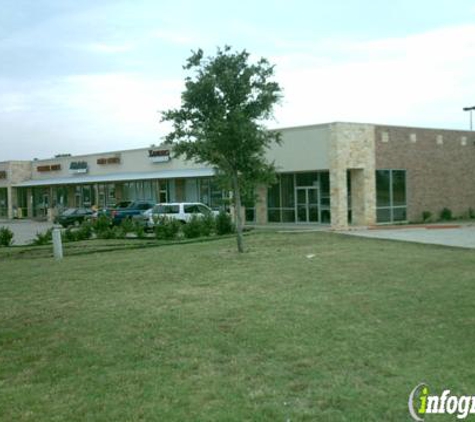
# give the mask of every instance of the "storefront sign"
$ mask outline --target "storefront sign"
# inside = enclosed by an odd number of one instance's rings
[[[114,157],[100,158],[97,159],[97,164],[99,165],[116,164],[120,164],[120,157],[116,157],[118,156]]]
[[[71,173],[78,174],[83,174],[88,172],[88,166],[87,162],[81,161],[77,161],[79,162],[71,162],[70,165],[69,169]]]
[[[152,150],[152,149],[148,151],[150,160],[155,163],[163,162],[167,162],[170,161],[170,151],[168,150]]]
[[[45,172],[56,171],[60,171],[61,169],[61,165],[59,164],[54,164],[52,165],[45,165],[39,166],[36,168],[38,172]]]

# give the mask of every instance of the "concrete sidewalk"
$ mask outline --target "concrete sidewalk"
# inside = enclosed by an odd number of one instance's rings
[[[342,233],[349,235],[381,239],[395,240],[448,246],[468,248],[475,248],[475,226],[471,225],[443,226],[432,225],[434,226],[417,227],[405,226],[402,228],[398,228],[364,229],[354,230]]]
[[[0,227],[8,227],[14,233],[13,244],[16,245],[25,245],[30,244],[35,237],[37,233],[42,233],[46,231],[54,225],[49,222],[41,222],[30,220],[0,220]]]

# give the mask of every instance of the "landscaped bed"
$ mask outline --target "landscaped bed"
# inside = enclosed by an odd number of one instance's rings
[[[84,254],[65,253],[65,260],[58,262],[48,256],[12,258],[28,249],[51,253],[51,245],[34,248],[3,248],[0,253],[0,420],[11,421],[140,421],[409,421],[407,402],[410,391],[421,382],[428,382],[433,392],[450,389],[453,394],[475,395],[475,336],[474,332],[475,266],[473,251],[432,246],[366,239],[321,232],[317,233],[253,233],[246,237],[247,253],[237,254],[234,237],[187,244],[145,246],[148,240],[97,240],[67,244],[67,248],[95,248]],[[434,420],[454,420],[454,416],[434,416]],[[111,245],[122,250],[100,252]],[[141,249],[129,249],[135,242]]]

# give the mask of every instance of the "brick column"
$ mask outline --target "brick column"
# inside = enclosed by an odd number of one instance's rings
[[[345,168],[330,169],[330,181],[331,203],[331,225],[334,230],[344,230],[348,229],[348,203],[347,180],[347,174]]]
[[[14,215],[13,214],[13,195],[12,188],[13,187],[9,186],[7,188],[7,207],[8,217],[9,219],[13,219]]]
[[[256,195],[257,195],[255,207],[256,219],[256,224],[268,224],[267,201],[267,186],[263,185],[259,185],[256,189]]]
[[[355,225],[365,226],[375,224],[376,219],[375,204],[375,172],[372,170],[364,169],[351,169],[351,186],[352,208],[352,223]]]

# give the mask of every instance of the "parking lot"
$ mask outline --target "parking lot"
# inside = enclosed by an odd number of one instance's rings
[[[0,220],[0,227],[8,227],[14,234],[14,245],[25,245],[30,243],[35,238],[36,234],[44,232],[53,226],[53,224],[49,222],[41,222],[29,220]]]
[[[363,237],[403,241],[430,244],[469,248],[475,248],[475,226],[471,225],[461,225],[460,227],[442,228],[435,225],[433,226],[411,228],[409,225],[402,228],[367,230],[364,229],[345,232],[346,234]]]

